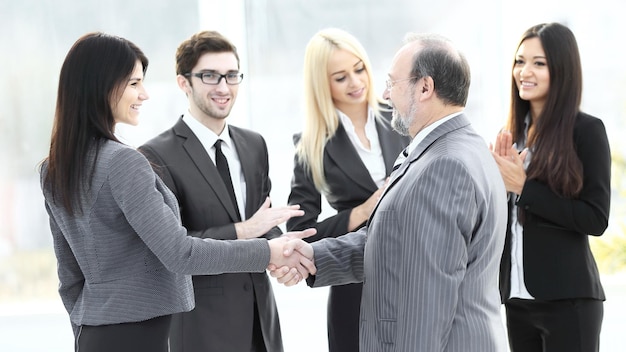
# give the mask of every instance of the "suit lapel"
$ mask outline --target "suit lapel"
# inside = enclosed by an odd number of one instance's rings
[[[182,146],[198,170],[203,176],[207,182],[210,188],[214,191],[216,196],[222,204],[229,214],[233,221],[237,221],[238,218],[234,207],[231,203],[229,194],[216,168],[214,163],[207,153],[204,147],[196,136],[181,118],[173,127],[176,135],[182,139]]]
[[[366,189],[375,190],[377,189],[376,185],[370,176],[369,172],[363,163],[342,124],[339,123],[336,133],[327,143],[325,147],[325,151],[338,167],[345,173],[347,177],[351,179],[357,184]]]
[[[372,219],[381,201],[388,191],[406,174],[408,169],[441,137],[453,131],[470,125],[469,121],[463,113],[443,123],[428,134],[408,156],[404,163],[394,172],[387,187],[381,196],[373,212],[368,220],[368,224]]]
[[[462,114],[443,123],[428,134],[408,156],[406,161],[404,162],[393,176],[391,180],[388,188],[392,187],[407,171],[409,167],[421,157],[439,138],[453,131],[471,124],[464,114]]]

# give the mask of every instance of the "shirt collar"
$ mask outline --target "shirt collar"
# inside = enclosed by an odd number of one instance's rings
[[[226,121],[225,126],[220,135],[215,134],[213,131],[205,126],[192,116],[190,112],[186,112],[182,118],[183,120],[198,138],[206,149],[208,150],[213,147],[218,138],[223,140],[223,142],[228,147],[232,149],[232,140],[229,133],[229,126]]]
[[[339,118],[343,125],[347,127],[349,126],[351,131],[353,131],[354,127],[352,122],[348,116],[340,110],[336,109],[337,114]],[[368,112],[366,124],[366,128],[370,127],[374,122],[374,113],[372,108],[368,106]]]
[[[409,156],[413,150],[435,129],[447,121],[457,116],[461,115],[464,111],[459,111],[446,116],[440,119],[428,126],[422,129],[413,139],[407,148]]]

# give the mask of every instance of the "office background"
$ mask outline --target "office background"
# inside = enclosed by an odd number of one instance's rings
[[[571,1],[553,0],[514,2],[499,0],[443,0],[434,2],[419,0],[176,0],[108,0],[0,0],[0,215],[0,349],[8,351],[40,351],[43,342],[46,351],[65,351],[71,349],[71,332],[56,292],[56,264],[38,180],[37,165],[47,154],[52,123],[59,70],[66,53],[77,38],[87,32],[102,31],[124,37],[136,43],[151,59],[145,83],[151,98],[143,105],[139,127],[119,126],[118,133],[126,143],[136,146],[172,125],[185,109],[186,99],[175,83],[174,52],[181,41],[202,29],[219,30],[238,45],[245,77],[228,123],[254,129],[265,136],[269,149],[273,204],[284,205],[287,200],[294,151],[291,136],[302,128],[301,72],[305,45],[318,29],[332,26],[349,30],[363,43],[373,64],[374,88],[382,95],[387,69],[406,32],[436,32],[451,38],[466,53],[472,69],[472,81],[467,113],[478,131],[489,143],[504,123],[507,109],[512,58],[519,37],[525,29],[537,23],[557,21],[569,26],[576,35],[581,52],[584,78],[583,110],[602,119],[607,127],[613,155],[613,203],[609,230],[602,238],[594,239],[594,246],[609,287],[603,341],[603,351],[618,351],[610,344],[626,326],[612,308],[626,309],[626,284],[621,273],[626,262],[626,180],[624,158],[626,154],[626,70],[622,64],[626,51],[621,41],[626,29],[621,14],[626,6],[621,0]],[[308,346],[312,352],[325,347],[325,289],[313,290],[302,285],[291,289],[275,287],[287,351],[302,351],[300,336],[315,336],[321,344]],[[48,331],[47,342],[38,331],[24,331],[33,326]]]

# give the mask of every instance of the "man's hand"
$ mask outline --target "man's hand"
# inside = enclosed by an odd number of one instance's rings
[[[308,229],[303,231],[289,232],[277,238],[268,241],[270,246],[271,254],[270,263],[268,267],[271,276],[276,278],[279,283],[285,284],[285,286],[292,286],[307,278],[309,274],[315,274],[316,270],[314,263],[312,247],[301,239],[314,235],[317,231],[314,229]]]
[[[292,217],[304,215],[304,211],[300,209],[300,205],[295,205],[272,208],[269,196],[263,204],[252,217],[242,222],[236,223],[235,227],[238,239],[244,239],[257,238],[265,234],[273,228],[285,222]]]

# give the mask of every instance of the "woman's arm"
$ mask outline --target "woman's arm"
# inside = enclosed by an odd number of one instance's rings
[[[608,225],[610,205],[610,192],[611,160],[609,144],[604,125],[601,120],[587,115],[582,115],[577,122],[574,133],[574,141],[577,153],[583,165],[583,187],[578,198],[572,199],[564,198],[551,191],[547,185],[535,180],[527,180],[517,204],[526,211],[539,216],[566,229],[585,234],[602,235]]]

